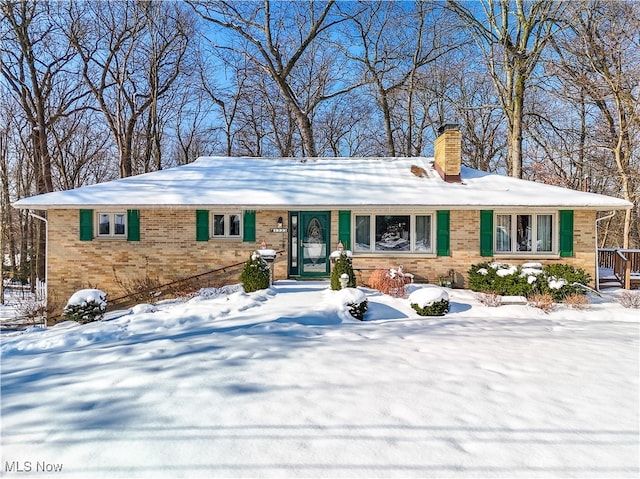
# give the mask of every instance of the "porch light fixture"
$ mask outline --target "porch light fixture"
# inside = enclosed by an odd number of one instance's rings
[[[283,219],[281,215],[277,220],[277,228],[279,229],[283,227]]]

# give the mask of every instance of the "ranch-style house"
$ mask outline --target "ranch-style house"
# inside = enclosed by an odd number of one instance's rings
[[[246,260],[253,251],[265,245],[282,253],[274,266],[274,278],[327,278],[330,273],[330,254],[340,246],[352,252],[353,265],[363,283],[374,268],[402,266],[420,281],[434,282],[450,274],[456,286],[462,287],[470,265],[488,260],[519,264],[527,262],[566,263],[582,268],[595,277],[597,213],[630,208],[632,204],[622,199],[533,182],[461,167],[461,134],[455,125],[444,125],[434,145],[434,158],[280,158],[204,157],[186,165],[122,179],[21,199],[13,205],[21,209],[46,210],[48,233],[47,256],[47,289],[62,301],[79,289],[96,286],[114,297],[122,294],[120,278],[152,277],[166,283]]]

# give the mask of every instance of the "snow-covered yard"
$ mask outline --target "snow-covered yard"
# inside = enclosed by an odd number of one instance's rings
[[[210,291],[189,301],[137,306],[130,314],[83,326],[66,322],[52,328],[2,334],[2,394],[1,471],[5,477],[142,478],[211,477],[639,477],[639,312],[622,308],[609,292],[584,312],[561,307],[548,314],[522,304],[490,308],[481,305],[470,291],[450,290],[451,312],[443,317],[421,318],[406,302],[366,290],[370,306],[364,322],[355,321],[333,304],[326,283],[281,281],[268,290],[252,293]]]

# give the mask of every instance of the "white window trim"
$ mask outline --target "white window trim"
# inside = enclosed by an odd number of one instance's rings
[[[537,257],[550,256],[557,256],[559,253],[559,215],[557,211],[541,210],[533,211],[518,210],[514,211],[494,211],[493,226],[493,248],[495,256],[533,256]],[[518,251],[516,247],[517,235],[517,215],[527,215],[532,217],[532,238],[537,238],[537,217],[540,215],[550,215],[552,218],[552,238],[551,236],[552,247],[551,251],[539,251],[535,250],[527,251]],[[498,239],[496,232],[498,223],[497,216],[511,216],[511,232],[510,230],[511,247],[511,251],[498,251],[497,246]],[[535,240],[532,245],[535,246]]]
[[[411,254],[432,255],[436,255],[436,213],[431,211],[414,213],[400,210],[402,211],[384,212],[352,212],[351,225],[351,236],[353,244],[353,254],[360,255],[394,255],[398,254],[405,255]],[[376,216],[409,216],[410,242],[410,248],[408,251],[394,250],[375,250]],[[430,232],[431,242],[431,249],[427,251],[416,251],[416,216],[431,216]],[[369,230],[370,246],[369,250],[365,251],[356,249],[356,217],[369,216],[370,220]]]
[[[243,236],[243,216],[242,212],[228,211],[210,211],[210,230],[209,234],[211,239],[227,239],[240,240]],[[214,235],[215,227],[215,216],[224,216],[224,235]],[[231,224],[230,217],[235,215],[239,217],[239,235],[231,235],[230,233]]]
[[[128,234],[128,217],[126,211],[100,211],[96,213],[95,230],[95,237],[101,238],[126,239]],[[118,215],[122,215],[124,222],[124,232],[121,234],[115,234],[115,217]],[[109,233],[100,233],[100,218],[104,215],[109,215]]]

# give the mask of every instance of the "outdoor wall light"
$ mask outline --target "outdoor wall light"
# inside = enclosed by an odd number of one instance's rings
[[[278,216],[277,223],[277,228],[282,228],[283,226],[283,219],[281,215],[279,218]]]

